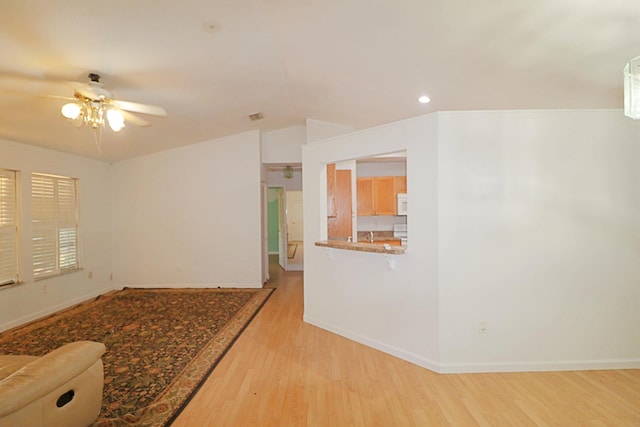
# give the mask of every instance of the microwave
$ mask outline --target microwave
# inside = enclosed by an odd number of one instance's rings
[[[405,193],[401,193],[397,194],[397,209],[396,211],[398,216],[402,215],[406,216],[407,214],[407,194]]]

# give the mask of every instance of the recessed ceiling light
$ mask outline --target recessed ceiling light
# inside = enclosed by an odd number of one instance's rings
[[[423,103],[421,104],[426,104],[430,102],[430,98],[428,96],[424,95],[423,95],[418,98],[418,102]]]

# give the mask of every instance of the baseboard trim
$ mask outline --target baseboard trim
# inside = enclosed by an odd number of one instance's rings
[[[29,323],[46,317],[60,311],[82,303],[114,290],[112,287],[107,289],[99,290],[83,296],[48,308],[31,314],[10,322],[0,325],[0,333]]]
[[[203,283],[193,284],[168,284],[164,283],[162,284],[128,284],[117,288],[119,289],[130,288],[153,289],[160,289],[164,288],[169,289],[199,289],[222,288],[263,288],[262,284],[258,283],[209,283],[201,284]]]
[[[558,361],[545,361],[541,362],[537,361],[513,362],[483,363],[444,363],[440,364],[440,373],[447,374],[478,373],[534,372],[569,371],[604,370],[627,369],[640,369],[640,359],[606,359],[604,360],[580,360]]]
[[[360,335],[344,329],[313,318],[304,314],[303,320],[308,323],[367,346],[378,350],[440,374],[489,373],[528,372],[571,371],[602,370],[631,369],[640,369],[640,359],[614,359],[592,360],[544,361],[480,363],[440,363]]]
[[[305,322],[354,341],[406,361],[435,372],[439,372],[439,364],[432,360],[423,357],[380,342],[360,335],[324,322],[320,321],[309,316],[303,315],[303,321]]]

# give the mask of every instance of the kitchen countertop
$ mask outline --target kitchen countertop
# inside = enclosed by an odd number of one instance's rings
[[[400,254],[404,254],[406,250],[406,246],[391,246],[387,249],[384,245],[380,244],[365,242],[351,242],[339,240],[328,240],[324,241],[319,241],[315,242],[315,246],[346,250],[365,252],[388,254],[392,254],[396,255]]]

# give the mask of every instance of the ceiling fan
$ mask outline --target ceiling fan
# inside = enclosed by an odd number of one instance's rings
[[[125,121],[140,126],[149,126],[150,122],[132,113],[139,113],[147,115],[164,117],[168,115],[165,109],[159,106],[120,100],[115,98],[104,86],[100,81],[101,76],[96,73],[88,73],[88,83],[69,81],[65,81],[66,86],[72,88],[74,92],[72,97],[46,94],[44,96],[50,98],[61,99],[70,101],[62,106],[61,111],[62,115],[69,120],[77,127],[87,126],[93,128],[97,150],[101,153],[102,137],[102,129],[108,125],[113,131],[118,132],[125,127]],[[39,88],[39,85],[24,85],[25,81],[13,80],[13,83],[23,83],[18,85],[11,84],[12,90],[16,90],[16,86],[21,86],[29,93],[33,93],[33,89]],[[26,86],[31,86],[29,91]]]
[[[167,115],[165,109],[158,106],[115,99],[111,93],[105,89],[100,80],[100,74],[90,73],[87,77],[91,80],[87,83],[68,82],[75,92],[72,98],[66,98],[74,102],[63,105],[61,111],[62,115],[73,122],[75,126],[89,125],[95,132],[97,149],[101,152],[101,133],[106,123],[115,132],[120,131],[125,125],[125,120],[140,126],[149,126],[149,122],[131,113],[132,112],[164,117]]]

